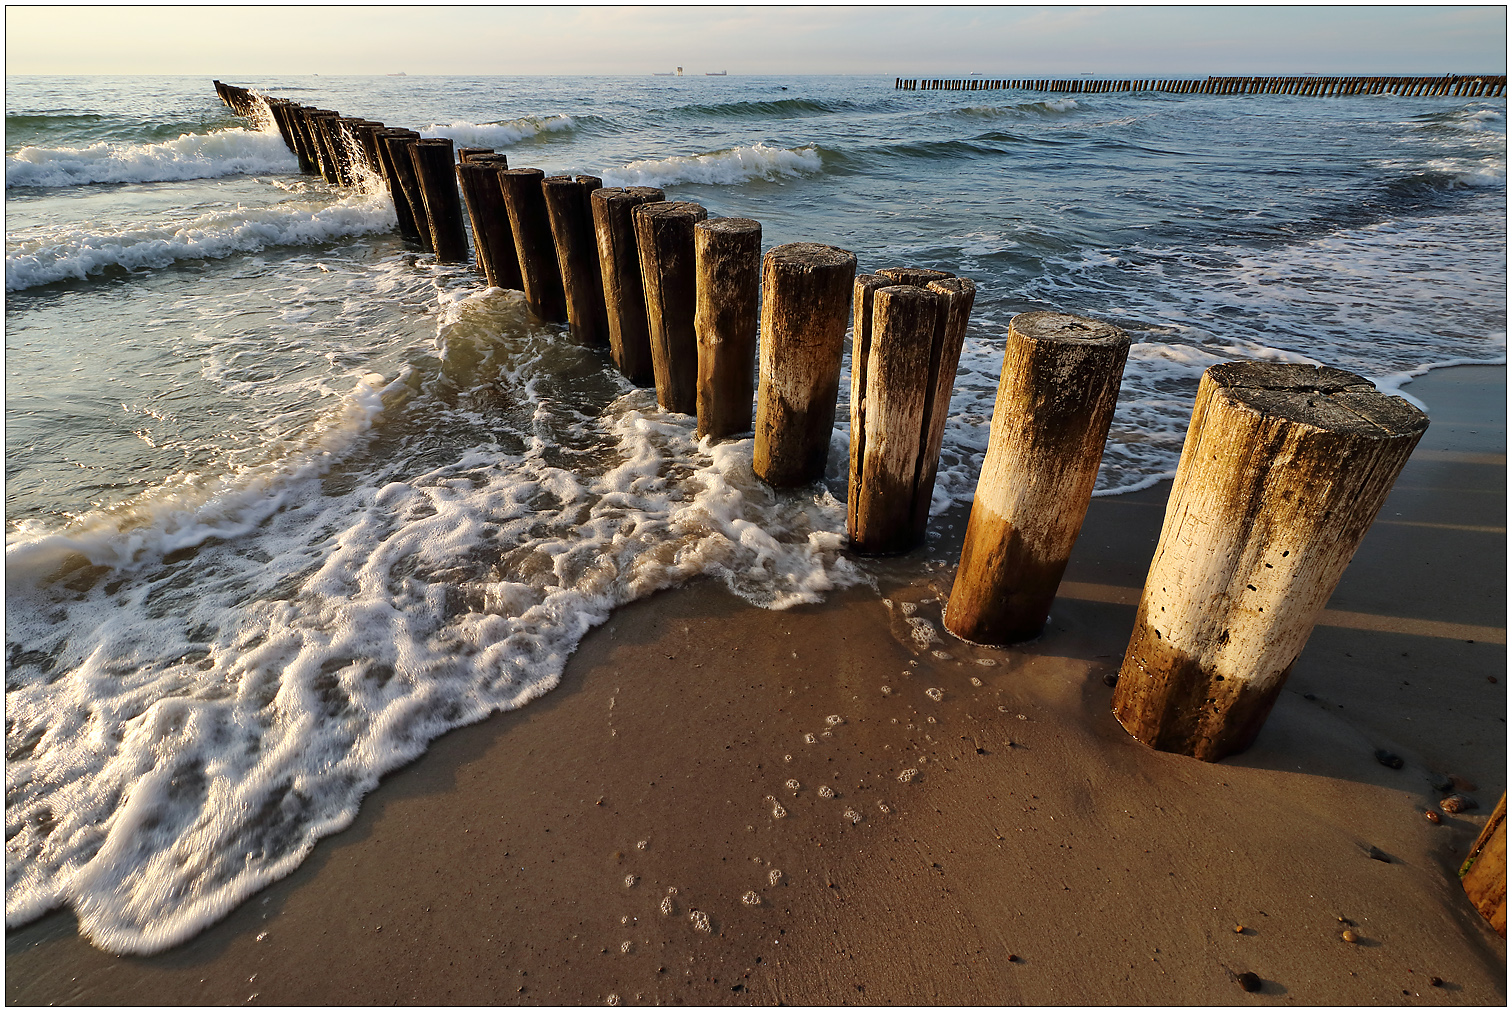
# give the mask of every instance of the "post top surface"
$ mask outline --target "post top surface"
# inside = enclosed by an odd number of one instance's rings
[[[1010,329],[1021,337],[1038,342],[1055,342],[1112,346],[1130,343],[1129,337],[1117,327],[1101,321],[1071,314],[1043,311],[1016,314],[1010,321]]]
[[[776,246],[768,252],[766,258],[768,262],[778,262],[812,269],[854,267],[856,258],[854,254],[840,248],[821,244],[800,242]]]
[[[417,145],[431,147],[439,147],[444,146],[450,149],[453,145],[453,141],[449,138],[427,138],[421,137],[416,140]]]
[[[892,279],[897,284],[925,285],[932,281],[948,279],[954,277],[953,273],[932,269],[913,267],[890,267],[880,269],[874,273]]]
[[[1204,374],[1204,381],[1218,388],[1220,396],[1264,415],[1282,418],[1328,431],[1382,437],[1411,436],[1425,431],[1429,423],[1427,415],[1403,399],[1379,392],[1369,380],[1350,372],[1330,367],[1287,363],[1240,361],[1211,366]]]
[[[875,290],[874,297],[881,298],[889,302],[897,300],[906,301],[933,301],[941,298],[940,294],[922,286],[910,284],[890,284]]]
[[[761,223],[754,219],[738,217],[723,217],[703,221],[695,225],[695,230],[720,233],[738,234],[761,233]]]
[[[635,201],[639,202],[660,201],[664,200],[664,192],[660,189],[654,187],[638,186],[630,187],[605,187],[595,190],[592,195],[593,201],[616,202]]]
[[[930,282],[926,287],[938,291],[959,295],[969,293],[974,296],[977,284],[972,279],[960,277],[951,277]]]
[[[597,188],[601,183],[600,177],[585,175],[554,175],[544,177],[542,181],[543,186],[558,187],[591,185]]]
[[[544,178],[544,171],[538,168],[530,167],[517,167],[515,168],[508,168],[499,170],[499,175],[504,176],[531,176],[539,178]]]
[[[680,201],[654,201],[638,205],[632,212],[636,217],[657,218],[691,218],[702,221],[707,213],[703,206],[694,202]]]

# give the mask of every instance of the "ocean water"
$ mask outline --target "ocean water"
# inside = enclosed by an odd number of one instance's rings
[[[618,605],[703,575],[757,607],[784,608],[869,576],[844,550],[845,380],[826,482],[778,495],[753,478],[750,440],[699,442],[690,417],[662,412],[597,353],[529,315],[519,293],[487,289],[470,267],[440,266],[398,237],[386,197],[302,176],[279,138],[229,114],[204,78],[6,79],[6,923],[14,927],[66,905],[93,943],[114,952],[150,953],[184,940],[299,863],[318,839],[348,825],[366,791],[442,732],[548,693],[580,638]],[[512,165],[602,175],[608,185],[655,185],[718,214],[760,219],[765,246],[812,240],[855,251],[862,270],[917,264],[973,277],[979,289],[947,428],[934,509],[969,501],[984,450],[1007,322],[1016,312],[1052,308],[1110,319],[1134,338],[1097,494],[1148,486],[1174,469],[1200,371],[1219,360],[1256,357],[1344,366],[1391,390],[1437,364],[1506,361],[1506,101],[1499,99],[894,92],[892,78],[227,78],[229,83],[506,152]]]

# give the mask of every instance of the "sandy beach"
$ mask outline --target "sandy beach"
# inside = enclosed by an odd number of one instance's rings
[[[624,608],[585,639],[558,688],[539,701],[447,735],[368,797],[352,827],[323,841],[299,869],[187,944],[150,958],[108,956],[79,937],[73,914],[59,911],[6,936],[8,1004],[1450,1004],[1505,1004],[1505,945],[1465,901],[1454,872],[1506,785],[1506,367],[1437,370],[1404,388],[1428,406],[1433,423],[1347,572],[1255,746],[1217,765],[1148,750],[1113,720],[1105,677],[1118,669],[1170,486],[1094,500],[1046,634],[1021,648],[968,647],[939,630],[940,595],[948,591],[966,513],[937,518],[930,546],[902,560],[866,564],[878,583],[784,612],[754,610],[708,582],[686,586]],[[1429,822],[1450,776],[1480,808]],[[1376,761],[1379,748],[1401,756],[1400,770]],[[1238,974],[1258,974],[1260,991],[1242,990]],[[922,642],[920,618],[945,639]]]

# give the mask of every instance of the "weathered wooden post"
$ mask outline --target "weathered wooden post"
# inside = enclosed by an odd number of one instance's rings
[[[1129,337],[1112,325],[1075,315],[1032,311],[1011,319],[986,455],[970,515],[957,575],[944,616],[944,626],[959,638],[976,643],[1003,644],[1034,638],[1043,627],[1090,502],[1129,346]]]
[[[485,147],[459,147],[456,150],[458,164],[465,164],[474,157],[485,155],[491,155],[495,153],[493,148]]]
[[[564,324],[567,319],[564,289],[556,255],[549,217],[542,188],[543,172],[536,168],[501,169],[497,174],[516,247],[517,260],[521,273],[521,287],[531,311],[543,320]]]
[[[591,203],[591,193],[602,187],[602,180],[594,175],[544,177],[542,186],[555,246],[555,253],[562,279],[570,334],[579,342],[592,346],[609,347],[609,331]]]
[[[501,154],[474,154],[457,166],[457,175],[471,221],[477,260],[490,287],[521,290],[521,276],[515,244],[503,195],[498,179],[499,171],[508,167],[506,155]]]
[[[1502,937],[1506,938],[1507,890],[1506,795],[1505,791],[1494,812],[1483,828],[1459,872],[1463,889],[1477,910]]]
[[[1157,547],[1113,698],[1113,713],[1133,736],[1151,747],[1214,761],[1247,748],[1256,737],[1337,582],[1429,421],[1406,401],[1379,393],[1368,380],[1336,368],[1234,361],[1210,368],[1203,374]]]
[[[694,228],[696,299],[694,320],[697,342],[697,435],[719,439],[752,429],[755,361],[760,312],[761,224],[749,218],[720,218],[697,223]]]
[[[848,532],[853,550],[863,554],[891,554],[906,551],[923,541],[953,384],[975,291],[974,283],[940,271],[912,268],[887,268],[873,275],[857,276],[854,287],[854,318],[851,366],[851,422]],[[914,301],[894,293],[877,308],[874,304],[875,293],[891,286],[912,286],[930,293],[936,304],[936,317],[927,324],[911,322]]]
[[[822,479],[832,436],[846,325],[856,269],[855,254],[835,247],[810,243],[793,243],[772,248],[764,259],[758,392],[753,466],[757,476],[773,487],[794,487]]]
[[[453,143],[448,138],[421,138],[410,145],[409,149],[430,229],[432,244],[438,262],[465,263],[471,259],[454,167]]]
[[[415,171],[415,164],[410,151],[420,140],[419,136],[410,130],[397,134],[386,132],[384,142],[388,152],[388,166],[403,195],[415,231],[413,236],[423,251],[434,252],[430,224]]]
[[[638,386],[652,386],[655,380],[639,252],[632,215],[635,208],[641,204],[664,201],[664,191],[651,187],[616,187],[595,189],[590,196],[603,285],[612,358],[621,373]]]
[[[696,280],[693,232],[695,224],[706,219],[707,211],[696,203],[663,201],[640,204],[632,212],[640,259],[658,404],[665,410],[693,414],[697,411],[698,349],[694,324]]]
[[[375,132],[375,147],[382,175],[386,183],[395,208],[398,229],[403,236],[410,239],[419,239],[420,230],[415,220],[415,214],[404,186],[390,144],[391,140],[419,136],[413,132],[398,128],[385,128]],[[405,164],[409,164],[408,154],[399,149]]]

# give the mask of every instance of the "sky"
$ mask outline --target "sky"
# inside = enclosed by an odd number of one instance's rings
[[[878,74],[893,76],[1229,75],[1506,73],[1507,8],[1503,6],[1265,7],[1088,7],[527,7],[201,7],[6,7],[6,74],[195,74],[231,79],[238,75],[437,74],[486,75],[585,74],[638,75],[684,67],[689,74],[725,70],[732,74]]]

